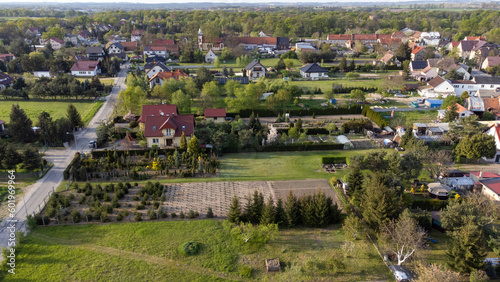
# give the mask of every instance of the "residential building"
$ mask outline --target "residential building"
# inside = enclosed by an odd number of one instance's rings
[[[469,175],[475,182],[479,182],[481,180],[492,178],[500,178],[500,175],[495,173],[484,171],[478,171],[476,172],[470,172]]]
[[[496,56],[495,57],[489,56],[483,61],[483,62],[480,68],[485,70],[489,68],[490,67],[494,67],[500,65],[500,57]]]
[[[299,42],[301,43],[296,43],[295,47],[295,51],[300,52],[317,52],[318,50],[309,43]]]
[[[14,54],[0,54],[0,60],[4,62],[5,63],[7,63],[16,58]]]
[[[363,43],[364,44],[373,44],[377,43],[379,39],[384,40],[392,38],[390,34],[331,34],[327,36],[327,42],[331,44],[344,45],[349,41],[352,42],[359,41]]]
[[[215,123],[220,123],[225,121],[226,116],[226,112],[225,108],[220,108],[216,109],[205,109],[204,112],[204,119],[208,121],[212,121]]]
[[[147,76],[149,80],[150,79],[158,73],[164,71],[169,72],[173,70],[167,66],[163,63],[162,62],[158,62],[156,63],[152,65],[154,66],[148,66],[148,69],[146,73]],[[145,69],[146,71],[146,67],[145,65]]]
[[[130,41],[126,42],[121,42],[120,44],[124,47],[124,51],[127,52],[132,52],[137,51],[139,50],[138,43],[137,41],[133,42]]]
[[[153,63],[160,62],[165,63],[166,61],[165,57],[156,55],[151,56],[147,57],[146,57],[144,61],[147,63]]]
[[[78,44],[78,37],[74,35],[70,34],[68,34],[64,35],[64,38],[63,38],[65,42],[72,42],[70,43],[74,45],[72,46],[77,46]]]
[[[458,118],[468,117],[474,115],[474,112],[470,111],[463,106],[457,103],[456,102],[457,109],[456,113],[458,114]],[[446,113],[447,110],[438,110],[438,119],[442,119],[445,117]],[[447,108],[450,109],[451,107],[451,106]]]
[[[104,58],[106,54],[104,48],[100,46],[96,46],[98,47],[86,47],[86,51],[85,52],[88,59],[92,61],[102,61]]]
[[[95,76],[101,73],[100,62],[101,61],[76,61],[73,65],[70,70],[72,75],[79,77],[90,77]]]
[[[427,61],[423,61],[413,60],[414,61],[410,61],[409,67],[411,72],[418,71],[425,69],[428,65]]]
[[[218,51],[222,51],[224,44],[221,38],[217,38],[212,42],[208,42],[206,38],[204,36],[201,30],[202,29],[199,29],[198,34],[198,46],[201,51],[206,51],[211,50]]]
[[[118,42],[108,42],[106,45],[107,53],[110,54],[115,54],[124,53],[125,51],[125,50],[122,44]]]
[[[78,40],[82,42],[84,42],[90,39],[90,35],[91,35],[89,31],[87,30],[82,30],[77,36]]]
[[[174,69],[176,70],[168,71],[164,71],[156,73],[154,76],[149,79],[150,88],[152,89],[157,85],[163,85],[165,80],[172,79],[178,80],[181,78],[185,78],[189,77],[183,70],[179,69]]]
[[[395,56],[393,52],[389,50],[386,53],[383,57],[379,59],[380,62],[386,65],[393,65],[395,64],[399,66],[401,63]]]
[[[445,98],[449,95],[455,95],[455,89],[453,85],[447,80],[439,76],[438,76],[433,79],[427,82],[427,85],[419,88],[418,93],[422,96],[428,98],[436,98],[440,96],[444,97]]]
[[[487,89],[480,89],[475,93],[475,97],[476,96],[480,98],[498,98],[500,95],[500,89],[491,90]]]
[[[310,78],[314,80],[316,80],[322,78],[328,78],[328,70],[322,67],[316,63],[312,63],[314,64],[309,64],[301,68],[300,69],[300,73],[303,78]]]
[[[0,89],[5,89],[7,87],[12,86],[13,80],[9,75],[0,71]]]
[[[494,137],[495,142],[497,151],[495,156],[491,159],[485,159],[488,161],[498,163],[500,162],[500,123],[496,122],[495,123],[488,127],[482,132],[484,132],[489,135]]]
[[[133,42],[140,41],[141,37],[145,31],[143,30],[133,30],[131,33],[131,41]]]
[[[210,51],[205,55],[205,62],[208,63],[212,63],[216,60],[217,56],[212,50],[208,50]]]
[[[489,179],[485,179],[478,182],[482,185],[482,187],[481,192],[493,200],[499,203],[500,199],[500,178],[491,178]]]
[[[65,41],[62,40],[58,38],[53,38],[55,37],[51,38],[50,38],[48,42],[49,42],[52,47],[53,50],[58,50],[65,46]]]
[[[143,55],[146,59],[146,57],[155,56],[168,57],[168,55],[167,51],[165,47],[157,46],[146,46],[143,51]]]
[[[420,42],[422,42],[426,45],[431,46],[438,46],[440,42],[441,37],[439,32],[422,32],[420,35]]]
[[[421,46],[416,45],[412,48],[411,55],[411,60],[414,61],[420,61],[424,60],[425,56],[425,48]]]
[[[248,77],[251,79],[257,79],[266,75],[266,68],[261,64],[259,60],[254,60],[249,64],[247,65],[245,69]]]
[[[27,36],[34,37],[41,37],[42,35],[42,28],[40,27],[31,27],[27,29],[26,34]]]
[[[144,136],[146,139],[148,148],[151,148],[156,145],[160,148],[175,147],[180,147],[181,137],[183,132],[188,143],[194,133],[194,115],[179,115],[177,109],[176,105],[144,105],[142,109],[142,114],[139,119],[140,128],[144,131]]]
[[[424,82],[431,80],[438,76],[438,74],[436,70],[430,67],[426,67],[420,71],[412,72],[411,75],[413,78],[419,81]]]

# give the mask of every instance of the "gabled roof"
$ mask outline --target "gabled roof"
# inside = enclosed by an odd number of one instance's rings
[[[277,38],[275,37],[238,37],[238,44],[250,44],[261,45],[265,44],[272,45],[277,45]]]
[[[5,61],[9,60],[14,58],[16,56],[13,54],[0,54],[0,60]]]
[[[133,51],[138,49],[138,42],[136,41],[132,42],[121,42],[121,45],[124,47],[125,51]]]
[[[470,41],[475,41],[484,40],[482,41],[486,40],[485,37],[485,36],[467,36],[463,39]]]
[[[99,53],[97,54],[102,54],[104,51],[103,47],[99,46],[95,46],[97,47],[86,47],[86,54],[94,54]]]
[[[75,55],[74,58],[76,61],[89,61],[89,59],[84,55]]]
[[[60,44],[64,44],[66,42],[58,38],[53,37],[49,39],[51,40],[49,41],[54,41]]]
[[[149,45],[152,46],[159,46],[174,45],[175,43],[173,39],[155,39],[152,44]]]
[[[412,54],[416,54],[424,50],[424,47],[420,46],[416,45],[418,46],[414,46],[412,50]]]
[[[71,66],[71,71],[94,71],[96,68],[100,63],[99,61],[76,61],[72,67]]]
[[[483,98],[484,108],[485,111],[490,111],[496,114],[499,113],[500,113],[500,109],[499,100],[498,98]]]
[[[471,51],[477,42],[478,41],[461,41],[459,45],[463,52],[464,51]]]
[[[446,80],[439,76],[436,77],[428,82],[428,85],[430,85],[435,88],[436,87],[440,85],[441,84],[446,81]]]
[[[146,31],[142,30],[133,30],[131,33],[132,36],[140,36]]]
[[[408,38],[408,36],[402,31],[396,31],[392,33],[391,36],[393,38]]]
[[[499,175],[495,173],[484,171],[486,172],[482,172],[482,178],[500,178],[500,175]],[[471,175],[474,175],[478,177],[481,175],[481,172],[470,172]]]
[[[489,56],[484,60],[486,60],[489,67],[494,66],[500,65],[500,57],[493,57]]]
[[[166,47],[162,46],[146,46],[145,48],[144,46],[144,51],[166,51]]]
[[[9,76],[9,75],[4,73],[0,71],[0,84],[3,85],[8,85],[12,84],[13,80],[14,79]]]
[[[425,67],[427,68],[422,69],[422,71],[421,72],[425,74],[432,70],[433,70],[433,68],[429,66]]]
[[[145,59],[146,63],[157,62],[164,62],[166,61],[165,57],[156,55],[152,56],[149,56]]]
[[[147,66],[149,70],[150,70],[157,66],[163,70],[164,71],[172,71],[172,69],[164,64],[165,63],[159,62],[155,62],[157,63],[152,63],[145,65],[145,69],[147,69],[146,66]]]
[[[138,120],[138,122],[145,122],[145,117],[148,116],[165,116],[178,115],[177,105],[161,104],[163,105],[143,105],[142,110],[142,114]]]
[[[431,59],[427,59],[427,65],[433,68],[437,67],[439,66],[437,66],[440,60],[439,58],[433,58]]]
[[[330,34],[329,36],[328,34],[328,39],[331,40],[351,40],[351,35],[349,34]]]
[[[384,63],[385,64],[387,64],[390,60],[394,58],[394,55],[391,53],[387,52],[381,59],[380,57],[380,61]]]
[[[159,72],[154,75],[149,81],[151,81],[156,78],[162,79],[163,80],[167,80],[172,78],[176,80],[177,80],[182,77],[187,77],[189,76],[180,69],[175,69],[177,70]]]
[[[146,137],[163,137],[162,130],[170,128],[175,130],[174,137],[180,137],[183,131],[186,136],[191,136],[194,132],[194,115],[171,115],[169,116],[146,116],[145,119],[144,130],[145,128],[144,135]]]
[[[500,84],[500,77],[493,77],[481,76],[477,76],[472,79],[478,84]]]
[[[251,70],[253,68],[257,66],[261,66],[262,68],[266,68],[260,63],[261,62],[257,60],[253,60],[252,62],[247,65],[245,69],[247,70]]]
[[[305,66],[301,68],[300,67],[300,71],[307,73],[323,73],[328,72],[328,70],[324,68],[323,68],[316,63],[314,63]]]
[[[219,108],[217,109],[205,109],[204,112],[204,116],[205,118],[218,117],[226,117],[226,109],[224,108]]]
[[[452,41],[451,43],[452,49],[454,47],[458,47],[460,43],[460,41]]]
[[[124,47],[121,43],[117,42],[109,42],[106,44],[106,48],[110,48],[113,45],[118,48],[120,49],[124,49]]]

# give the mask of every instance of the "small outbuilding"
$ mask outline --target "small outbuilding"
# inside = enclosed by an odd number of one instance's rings
[[[336,137],[338,143],[344,144],[344,149],[348,149],[353,148],[353,144],[352,143],[345,135],[340,135]]]
[[[426,99],[425,103],[424,103],[427,107],[432,108],[440,108],[443,102],[443,100],[437,99]]]
[[[451,191],[451,188],[448,186],[444,184],[438,183],[432,183],[428,184],[428,192],[430,197],[435,198],[442,200],[444,200],[448,199],[449,192]]]
[[[205,109],[204,112],[204,116],[205,120],[210,120],[216,123],[224,122],[226,117],[226,112],[225,108],[219,108],[217,109]]]

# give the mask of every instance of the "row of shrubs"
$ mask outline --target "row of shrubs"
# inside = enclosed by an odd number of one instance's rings
[[[416,209],[418,208],[422,210],[433,211],[438,211],[448,206],[448,200],[430,199],[432,200],[413,200],[411,203],[411,207],[412,209]]]
[[[345,157],[322,157],[322,164],[347,164],[347,158]]]
[[[274,145],[262,147],[262,151],[264,152],[268,152],[291,151],[305,151],[326,150],[341,150],[345,147],[343,146],[345,145],[336,143],[334,144],[321,144],[309,142],[304,142],[300,144],[276,145]]]
[[[322,115],[338,115],[357,114],[361,114],[361,105],[352,105],[350,106],[341,106],[326,108],[303,109],[297,110],[292,110],[286,111],[292,116],[303,116]],[[253,112],[255,116],[264,117],[277,117],[280,112],[275,110],[267,109],[245,109],[237,113],[228,113],[227,116],[234,116],[238,115],[242,118],[246,118],[250,117]]]
[[[363,108],[361,114],[369,119],[376,124],[381,128],[388,126],[388,121],[382,117],[379,113],[375,112],[374,110],[367,106],[366,106],[364,107]]]
[[[109,153],[112,153],[118,157],[121,157],[122,155],[133,156],[139,156],[147,154],[145,153],[150,153],[152,150],[158,154],[156,155],[167,155],[172,154],[177,150],[179,154],[181,154],[187,150],[176,148],[178,149],[172,148],[165,148],[163,149],[155,149],[157,150],[149,149],[127,150],[108,150],[93,151],[92,150],[91,155],[93,159],[99,159],[97,158],[107,157]]]
[[[379,89],[378,88],[372,87],[333,87],[332,89],[333,93],[351,93],[352,90],[361,90],[365,92],[375,92]]]

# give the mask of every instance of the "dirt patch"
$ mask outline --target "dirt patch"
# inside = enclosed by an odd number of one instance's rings
[[[323,179],[314,180],[301,180],[279,181],[269,181],[275,196],[275,198],[280,198],[285,201],[290,191],[296,196],[299,197],[307,195],[312,195],[320,190],[328,197],[332,198],[333,202],[339,204],[337,197],[334,191],[329,184],[327,180]]]

